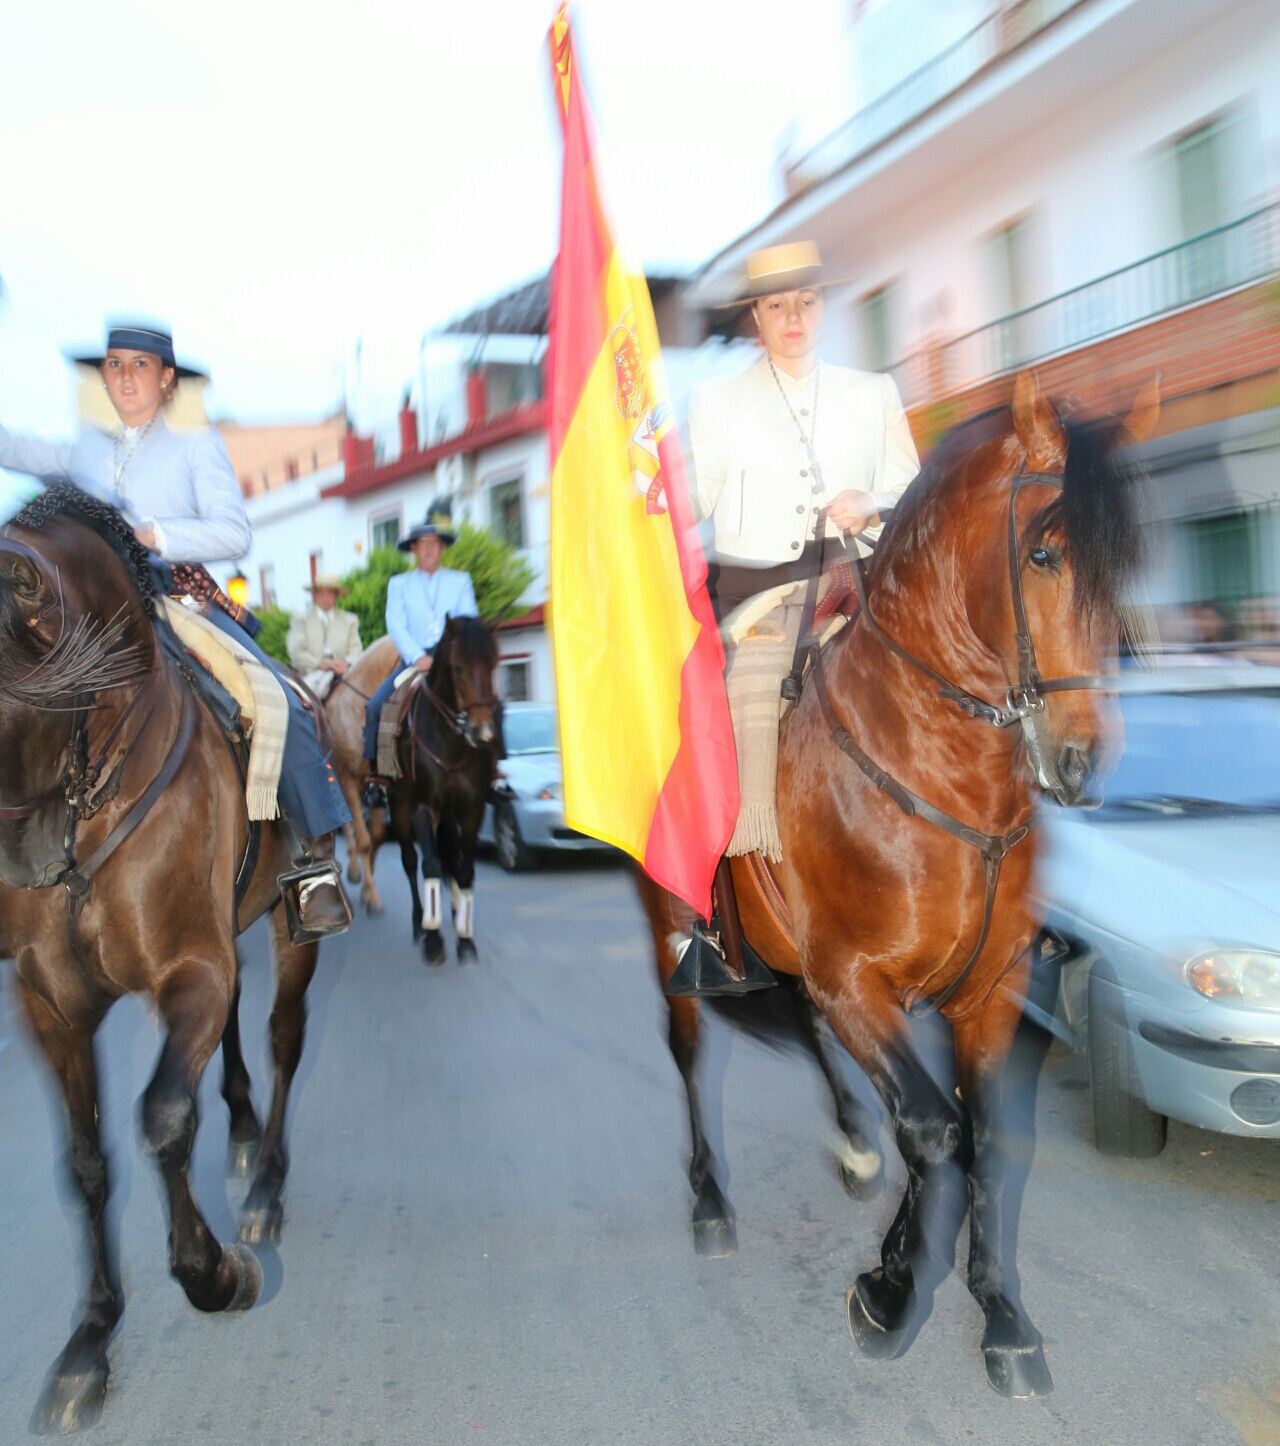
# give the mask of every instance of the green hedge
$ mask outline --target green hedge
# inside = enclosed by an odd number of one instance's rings
[[[253,610],[262,627],[254,639],[258,645],[269,655],[287,664],[289,660],[286,648],[286,639],[291,617],[289,611],[277,606],[266,608],[260,608]]]

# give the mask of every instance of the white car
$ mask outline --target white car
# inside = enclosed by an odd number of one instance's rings
[[[1096,1143],[1104,1153],[1150,1157],[1164,1147],[1168,1116],[1223,1133],[1280,1137],[1280,668],[1210,663],[1166,672],[1124,674],[1127,749],[1098,811],[1043,810],[1044,847],[1037,887],[1047,908],[1047,926],[1066,946],[1050,964],[1062,967],[1058,1007],[1079,1050],[1088,1052]]]

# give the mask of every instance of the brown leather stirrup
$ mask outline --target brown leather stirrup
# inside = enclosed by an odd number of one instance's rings
[[[672,997],[734,996],[777,985],[776,977],[743,939],[728,857],[721,857],[717,867],[713,895],[716,915],[709,930],[700,919],[695,921],[691,939],[678,948],[678,966],[664,987],[664,992]]]

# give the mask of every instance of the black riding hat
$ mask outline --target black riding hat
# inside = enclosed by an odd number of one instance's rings
[[[116,348],[145,352],[157,356],[163,365],[173,367],[177,378],[206,377],[206,373],[177,363],[171,334],[167,329],[135,323],[122,323],[111,327],[108,332],[105,349],[102,353],[72,355],[71,360],[81,364],[98,368],[105,362],[106,352]]]
[[[446,548],[453,545],[458,536],[451,526],[451,513],[443,510],[431,510],[427,515],[423,522],[411,528],[408,533],[397,541],[398,550],[407,552],[419,538],[433,536],[438,537]]]

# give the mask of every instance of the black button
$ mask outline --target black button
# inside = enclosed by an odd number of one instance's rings
[[[805,510],[804,505],[800,505],[796,507],[797,514],[802,514]]]
[[[800,550],[800,543],[797,541],[793,541],[791,544],[791,550]]]
[[[801,469],[799,475],[803,478],[807,478],[809,474],[807,469]]]

